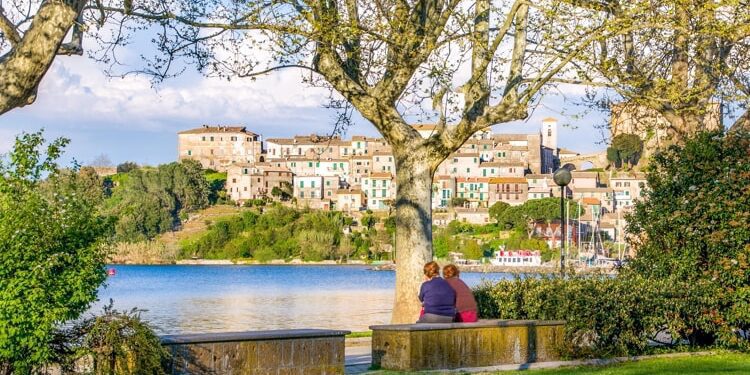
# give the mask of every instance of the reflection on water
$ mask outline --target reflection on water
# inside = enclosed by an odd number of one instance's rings
[[[296,328],[325,328],[361,331],[374,324],[388,323],[393,302],[394,273],[370,271],[365,267],[314,266],[115,266],[117,275],[108,279],[107,286],[100,291],[100,302],[91,310],[97,312],[111,297],[117,309],[128,309],[135,307],[148,310],[141,315],[163,334],[197,332],[212,332]],[[469,285],[476,285],[483,278],[495,279],[506,278],[506,274],[467,274],[461,275]]]

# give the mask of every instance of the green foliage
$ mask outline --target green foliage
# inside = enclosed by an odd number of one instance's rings
[[[205,176],[208,185],[209,191],[208,200],[210,204],[222,204],[227,203],[226,193],[226,189],[225,187],[227,179],[227,173],[225,172],[221,173],[209,170],[204,170]]]
[[[371,228],[378,222],[378,218],[376,217],[370,212],[362,216],[361,220],[360,218],[360,222],[364,228]]]
[[[497,219],[500,226],[506,229],[517,229],[524,228],[528,230],[531,223],[542,221],[548,223],[554,220],[560,220],[560,198],[549,198],[533,199],[527,201],[521,205],[508,207],[501,213]],[[565,203],[570,214],[571,219],[577,218],[579,214],[577,204],[574,200],[565,199]],[[582,207],[580,215],[584,215],[584,210]]]
[[[563,352],[573,357],[592,356],[634,355],[650,351],[648,340],[660,340],[668,346],[685,343],[695,346],[717,346],[750,351],[750,342],[741,334],[750,330],[750,228],[747,224],[750,210],[750,135],[743,133],[728,135],[716,132],[696,135],[682,146],[674,146],[654,156],[647,171],[648,187],[644,200],[637,201],[634,214],[628,216],[629,232],[639,234],[630,240],[639,255],[615,277],[598,276],[558,278],[548,277],[508,280],[479,287],[477,293],[481,316],[508,319],[566,319],[566,338]]]
[[[623,133],[614,137],[612,141],[612,146],[607,149],[607,159],[618,167],[622,164],[626,163],[632,167],[637,164],[643,151],[644,143],[640,138],[640,137],[634,134],[627,134]]]
[[[497,222],[498,222],[507,208],[511,207],[510,204],[506,203],[507,202],[498,201],[489,208],[489,214],[490,218],[491,218]]]
[[[57,333],[55,347],[57,356],[56,361],[67,372],[74,372],[76,361],[92,359],[93,373],[105,375],[165,374],[170,356],[168,352],[161,344],[160,340],[149,326],[140,319],[140,310],[122,311],[113,310],[111,299],[110,304],[104,307],[104,311],[102,315],[84,319],[70,327],[61,329]]]
[[[717,307],[722,302],[715,296],[716,288],[707,282],[695,283],[669,279],[652,280],[637,276],[627,278],[599,276],[579,277],[573,276],[566,279],[555,277],[546,277],[505,280],[492,284],[486,283],[475,290],[481,318],[565,320],[565,342],[561,350],[567,357],[602,357],[643,354],[649,350],[648,340],[658,339],[657,334],[662,333],[667,345],[673,345],[690,336],[690,327],[718,328],[716,324],[699,312]]]
[[[737,336],[729,331],[736,329],[750,330],[750,313],[748,296],[750,292],[750,191],[750,133],[727,135],[715,132],[701,134],[691,139],[683,146],[674,146],[654,156],[650,163],[647,175],[648,187],[643,200],[638,200],[633,215],[628,216],[629,232],[642,234],[631,243],[638,250],[638,256],[631,264],[631,271],[652,278],[674,277],[683,280],[707,280],[720,286],[720,296],[726,299],[726,305],[713,313],[728,326],[723,331],[709,333],[714,338],[726,344],[737,343]]]
[[[45,141],[41,132],[29,134],[25,133],[16,138],[15,146],[5,162],[0,162],[0,257],[0,362],[0,368],[12,368],[19,374],[29,373],[50,359],[51,353],[49,346],[55,329],[59,324],[78,317],[96,299],[97,289],[105,279],[104,262],[106,255],[104,237],[111,225],[98,213],[97,201],[102,199],[101,185],[74,171],[61,172],[55,162],[68,141],[60,138],[47,145],[46,152],[41,152]]]
[[[181,243],[182,257],[196,256],[211,259],[224,259],[251,258],[263,262],[275,259],[287,259],[293,257],[300,257],[305,260],[313,261],[335,258],[342,235],[344,221],[341,212],[301,211],[279,205],[275,205],[264,210],[263,214],[253,211],[246,211],[240,215],[219,220],[211,224],[206,232]]]
[[[458,249],[464,256],[467,259],[479,259],[483,257],[484,253],[477,240],[472,239],[468,239],[463,242],[462,246]]]
[[[451,206],[454,207],[462,207],[466,204],[467,200],[466,198],[458,197],[453,197],[450,202]]]
[[[118,241],[134,242],[151,239],[157,235],[173,229],[180,223],[180,214],[204,208],[209,204],[210,188],[200,164],[192,160],[185,160],[179,163],[166,164],[150,170],[138,169],[128,172],[128,177],[114,192],[112,198],[106,203],[110,213],[117,218],[115,233]]]
[[[134,162],[123,162],[125,163],[118,164],[116,168],[116,172],[119,173],[128,173],[139,168],[137,164]]]

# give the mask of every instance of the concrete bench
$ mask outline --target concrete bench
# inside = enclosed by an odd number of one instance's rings
[[[339,330],[302,329],[287,330],[255,331],[241,332],[169,335],[161,337],[162,344],[172,353],[170,368],[170,374],[344,374],[345,335],[351,332]]]
[[[518,364],[558,360],[557,346],[562,343],[564,332],[564,321],[481,320],[475,323],[408,324],[371,326],[372,332],[372,365],[384,369],[406,371],[482,367],[509,364]]]

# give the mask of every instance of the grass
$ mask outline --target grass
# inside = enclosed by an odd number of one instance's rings
[[[344,337],[348,338],[357,338],[372,337],[372,331],[370,330],[366,331],[364,331],[352,332]]]
[[[737,353],[721,353],[710,355],[698,355],[681,357],[648,359],[605,366],[585,366],[554,369],[507,372],[498,372],[493,374],[500,375],[520,374],[527,375],[567,375],[571,374],[580,375],[642,375],[653,374],[672,375],[695,374],[750,374],[750,355]]]
[[[554,369],[529,370],[521,371],[506,371],[487,373],[483,375],[646,375],[657,374],[661,375],[722,374],[750,374],[750,354],[722,352],[717,354],[703,355],[696,355],[681,357],[647,359],[604,366],[588,366],[566,367]],[[377,374],[405,374],[402,372],[382,371]]]

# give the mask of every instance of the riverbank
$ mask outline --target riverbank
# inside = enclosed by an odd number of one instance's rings
[[[217,266],[233,266],[237,265],[256,266],[339,266],[343,267],[360,266],[369,266],[372,271],[395,271],[395,264],[391,263],[367,263],[363,261],[350,261],[347,263],[341,263],[333,260],[315,261],[303,261],[298,259],[294,259],[288,262],[284,260],[275,260],[268,262],[261,262],[250,260],[204,259],[185,259],[167,263],[132,263],[128,262],[118,263],[113,262],[114,265],[120,264],[127,265],[159,265],[172,264],[176,265]],[[540,274],[555,274],[559,273],[559,268],[552,266],[526,266],[522,267],[500,266],[489,264],[482,264],[478,265],[458,265],[459,270],[464,273],[504,273],[519,274],[523,273]],[[612,269],[602,268],[578,267],[574,268],[570,267],[577,273],[589,273],[616,274],[616,270]],[[441,265],[448,264],[448,261],[439,261]]]

